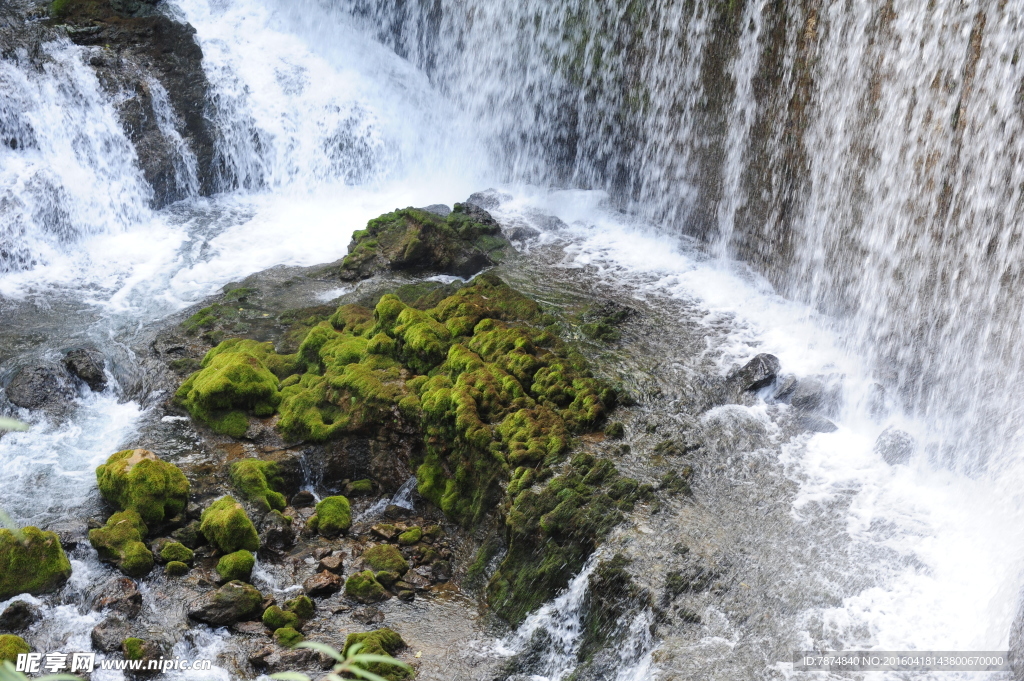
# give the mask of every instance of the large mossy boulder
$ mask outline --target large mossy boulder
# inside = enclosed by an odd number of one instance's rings
[[[250,581],[252,571],[255,565],[255,556],[249,551],[243,549],[225,555],[221,557],[216,566],[216,570],[222,581],[227,582],[236,580],[246,582]]]
[[[263,595],[254,587],[240,581],[233,581],[224,585],[211,594],[207,594],[201,601],[191,608],[187,615],[193,619],[217,626],[227,625],[235,621],[253,619],[261,614],[263,601]]]
[[[71,565],[61,546],[58,536],[52,532],[45,532],[35,527],[26,527],[16,534],[8,529],[0,529],[0,602],[22,593],[37,595],[54,591],[62,586],[72,574]]]
[[[493,218],[483,210],[471,204],[455,204],[453,212],[444,217],[420,209],[408,208],[394,211],[369,221],[366,229],[355,232],[346,257],[341,266],[340,275],[343,280],[359,280],[387,271],[429,272],[469,277],[502,260],[510,247]]]
[[[154,566],[154,555],[143,541],[149,530],[138,513],[132,509],[112,514],[104,527],[90,530],[89,535],[90,542],[97,551],[101,560],[112,563],[129,576],[138,578],[146,575]]]
[[[0,664],[6,661],[16,663],[18,655],[23,654],[27,654],[31,652],[30,646],[19,636],[11,634],[4,634],[0,636]]]
[[[360,653],[370,654],[391,657],[406,647],[406,643],[398,633],[389,628],[382,628],[368,632],[348,634],[342,651],[345,655],[353,645],[361,644]],[[380,676],[390,681],[401,681],[412,676],[413,672],[409,669],[379,662],[374,662],[366,666],[367,670]]]
[[[162,523],[181,514],[188,502],[189,482],[181,471],[175,466],[158,458],[154,453],[143,449],[120,451],[110,456],[105,464],[98,467],[96,471],[98,486],[104,498],[121,510],[131,510],[137,512],[144,522],[151,525]]]
[[[266,513],[272,510],[283,511],[287,504],[286,498],[280,491],[284,486],[277,464],[271,461],[265,461],[258,459],[246,459],[232,463],[230,469],[230,474],[232,481],[246,499],[257,504]]]
[[[352,523],[351,507],[347,498],[339,495],[324,498],[317,504],[315,515],[308,520],[308,527],[315,530],[323,537],[332,538],[349,531]]]
[[[224,496],[202,511],[200,530],[209,543],[224,553],[233,553],[240,550],[255,552],[259,549],[260,544],[257,531],[242,505],[231,496]]]
[[[209,351],[202,361],[201,370],[190,376],[175,393],[175,401],[186,408],[193,417],[211,427],[214,431],[234,437],[241,437],[247,431],[249,413],[260,418],[272,415],[280,401],[279,380],[274,371],[288,373],[290,363],[285,356],[276,355],[271,344],[242,339],[229,339]]]

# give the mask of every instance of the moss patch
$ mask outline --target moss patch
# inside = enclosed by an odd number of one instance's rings
[[[194,557],[194,552],[179,542],[169,542],[160,550],[160,558],[165,562],[178,562],[190,564]]]
[[[143,639],[131,637],[125,639],[122,643],[122,651],[125,659],[130,660],[140,660],[144,658],[145,654],[144,648],[145,642]]]
[[[348,531],[352,523],[350,503],[346,497],[338,495],[324,498],[317,504],[315,515],[310,518],[308,528],[317,530],[321,536],[331,538]]]
[[[264,625],[269,629],[273,631],[286,627],[297,628],[299,618],[295,613],[289,612],[276,605],[272,605],[265,610],[261,619]]]
[[[239,550],[255,551],[259,549],[259,538],[256,530],[241,504],[230,496],[224,496],[204,510],[201,517],[200,530],[210,544],[225,553],[232,553]]]
[[[257,503],[264,512],[268,512],[272,510],[283,511],[287,504],[285,497],[279,490],[285,488],[277,464],[273,462],[256,459],[245,459],[233,463],[230,468],[230,474],[232,481],[241,492],[243,497],[250,501]]]
[[[216,570],[222,581],[228,582],[235,580],[246,582],[250,580],[251,574],[255,564],[255,558],[250,551],[242,549],[225,555],[221,557],[216,566]]]
[[[104,498],[121,510],[135,510],[146,524],[159,524],[177,516],[186,508],[190,486],[182,471],[172,464],[161,460],[152,452],[141,449],[120,451],[110,456],[105,464],[98,467],[96,471],[98,486]]]
[[[417,527],[414,527],[399,535],[398,540],[399,545],[410,546],[415,544],[420,541],[423,536],[423,532],[421,528]]]
[[[43,531],[35,527],[27,527],[19,531],[20,537],[6,529],[0,529],[0,602],[21,593],[40,594],[54,591],[64,584],[71,575],[72,568],[55,533]]]
[[[403,574],[410,568],[407,560],[398,548],[389,544],[380,544],[367,549],[362,555],[363,560],[375,571],[388,571]]]
[[[0,662],[7,661],[15,664],[19,654],[27,654],[31,652],[31,648],[21,637],[11,634],[0,635]]]
[[[291,648],[304,641],[304,636],[292,627],[283,627],[274,631],[273,636],[276,643],[282,647]]]
[[[183,576],[189,572],[189,565],[183,562],[177,561],[169,561],[165,567],[165,574],[172,577]]]
[[[346,581],[345,586],[345,594],[350,597],[363,603],[371,603],[386,599],[387,594],[384,587],[377,581],[373,572],[368,570],[352,574]]]
[[[356,644],[361,644],[360,653],[374,654],[391,657],[407,646],[399,634],[388,628],[382,628],[370,632],[349,634],[346,639],[342,653],[347,654],[350,647]],[[381,676],[389,681],[400,681],[408,678],[413,674],[408,670],[380,663],[372,663],[367,666],[367,670]]]
[[[307,621],[313,618],[314,612],[314,605],[312,600],[306,595],[302,595],[285,602],[284,609],[289,612],[293,613],[298,617],[300,621]]]
[[[148,531],[146,526],[139,514],[132,509],[112,514],[104,527],[88,531],[90,541],[99,554],[101,560],[113,563],[126,574],[133,577],[142,577],[153,568],[154,560],[152,552],[142,541]]]

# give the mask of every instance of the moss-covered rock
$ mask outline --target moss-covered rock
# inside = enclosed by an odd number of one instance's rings
[[[261,619],[264,625],[272,631],[287,627],[298,629],[299,617],[294,613],[286,610],[276,605],[272,605],[265,610]]]
[[[340,271],[341,278],[345,280],[363,279],[385,271],[433,272],[468,277],[503,259],[509,247],[508,241],[502,236],[498,224],[485,211],[469,204],[455,204],[454,210],[446,217],[413,208],[397,210],[369,221],[366,229],[355,232]]]
[[[243,436],[248,427],[248,414],[263,417],[272,415],[280,402],[279,379],[274,372],[286,375],[292,370],[291,357],[274,354],[272,344],[240,339],[230,339],[215,347],[204,357],[201,370],[191,375],[174,394],[176,402],[187,409],[194,418],[205,423],[217,432],[236,437]]]
[[[236,580],[246,582],[250,580],[252,571],[255,565],[255,557],[250,551],[243,549],[222,556],[217,563],[216,570],[222,581],[227,582]]]
[[[303,622],[312,619],[314,612],[314,605],[312,600],[306,595],[302,595],[285,602],[284,609],[289,612],[293,613]]]
[[[304,636],[298,631],[291,627],[283,627],[274,631],[273,636],[276,643],[281,646],[287,648],[292,648],[304,640]]]
[[[350,597],[362,603],[372,603],[383,600],[387,597],[387,593],[384,587],[377,581],[373,572],[368,570],[352,574],[346,581],[345,586],[345,594]]]
[[[169,561],[165,566],[165,574],[172,577],[183,576],[189,572],[189,565],[183,562],[177,561]]]
[[[642,488],[633,480],[622,477],[609,460],[596,460],[590,455],[581,454],[574,457],[566,473],[551,479],[540,491],[524,490],[518,494],[507,517],[508,552],[488,584],[487,594],[494,611],[514,625],[520,623],[527,614],[555,595],[579,571],[600,540],[623,518],[622,514],[632,509],[636,501],[652,493],[649,487]]]
[[[364,496],[368,496],[373,494],[375,490],[375,486],[372,480],[366,479],[362,479],[351,482],[347,485],[345,491],[347,496],[353,497]]]
[[[96,471],[98,486],[104,498],[121,510],[134,510],[146,524],[158,524],[177,516],[186,508],[190,486],[182,471],[172,464],[161,460],[152,452],[142,449],[119,451],[109,457],[106,463],[98,467]]]
[[[382,628],[368,632],[348,634],[342,651],[345,655],[354,644],[361,644],[360,653],[379,655],[391,657],[406,647],[406,644],[399,634],[389,628]],[[390,681],[400,681],[412,677],[412,672],[406,669],[380,663],[372,663],[366,667],[369,672],[377,674]]]
[[[346,532],[350,529],[352,521],[350,504],[347,498],[339,495],[324,498],[317,504],[315,515],[311,517],[307,526],[318,531],[321,536],[331,538]]]
[[[220,587],[216,592],[206,595],[203,600],[193,606],[188,613],[189,617],[199,621],[219,626],[240,620],[245,620],[262,614],[263,595],[254,587],[240,581],[232,581]]]
[[[268,512],[272,510],[283,511],[287,504],[285,496],[279,491],[285,487],[276,463],[257,459],[245,459],[233,463],[230,468],[231,479],[241,492],[243,497],[250,501],[257,503],[264,512]]]
[[[31,652],[30,646],[19,636],[11,634],[0,635],[0,663],[7,661],[15,663],[19,654],[27,654]]]
[[[0,529],[0,602],[22,593],[37,595],[54,591],[61,587],[71,575],[72,568],[56,534],[51,532],[45,532],[35,527],[25,527],[16,534],[7,529]]]
[[[224,496],[204,510],[201,517],[200,530],[210,544],[225,553],[232,553],[239,550],[255,551],[259,549],[259,539],[255,527],[240,503],[230,496]]]
[[[616,421],[607,425],[604,431],[605,436],[611,439],[621,439],[625,433],[624,425],[620,422]]]
[[[393,545],[387,544],[379,544],[366,550],[362,555],[363,560],[375,571],[384,571],[395,572],[402,574],[409,569],[409,565],[408,560],[404,557],[399,549]]]
[[[413,527],[399,535],[397,539],[398,543],[403,546],[410,546],[415,544],[420,541],[423,536],[423,530],[418,527]]]
[[[90,530],[89,535],[90,542],[97,551],[101,560],[112,563],[130,577],[141,577],[148,573],[154,565],[154,555],[142,540],[148,532],[147,526],[135,510],[126,510],[111,515],[104,527]]]
[[[194,558],[194,552],[179,542],[167,542],[159,552],[160,558],[163,562],[179,562],[191,565]]]
[[[122,652],[125,659],[130,660],[142,660],[145,656],[145,649],[144,651],[145,642],[142,638],[128,637],[122,643]]]

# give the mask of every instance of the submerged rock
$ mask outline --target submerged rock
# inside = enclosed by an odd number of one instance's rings
[[[37,595],[54,591],[61,587],[71,575],[72,568],[56,534],[43,531],[35,527],[25,527],[16,534],[6,528],[0,528],[0,602],[22,593]]]
[[[433,272],[463,277],[470,277],[486,267],[498,263],[506,254],[510,244],[501,234],[500,227],[486,211],[471,204],[455,204],[453,211],[444,218],[432,212],[412,208],[402,209],[369,221],[366,230],[356,231],[340,270],[341,279],[350,281],[364,279],[386,271]]]
[[[214,592],[208,595],[188,612],[188,616],[195,620],[218,626],[226,625],[239,620],[250,619],[262,613],[263,595],[254,587],[239,581],[233,581],[224,585]]]
[[[102,391],[106,386],[107,382],[104,370],[104,360],[102,354],[94,350],[80,348],[69,351],[64,357],[63,362],[69,372],[83,381],[94,391]]]
[[[42,618],[42,613],[39,607],[23,601],[13,601],[0,615],[0,631],[16,632],[21,631],[26,629],[37,621]]]

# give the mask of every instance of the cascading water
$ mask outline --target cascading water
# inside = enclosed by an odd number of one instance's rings
[[[779,355],[788,372],[845,375],[840,430],[782,450],[779,463],[798,488],[788,507],[797,526],[828,525],[845,537],[834,549],[864,561],[862,573],[813,564],[786,576],[810,590],[838,582],[831,607],[815,601],[778,625],[802,645],[1004,649],[1022,579],[1020,411],[1011,395],[1022,367],[1019,280],[1021,206],[1019,60],[1024,27],[1009,5],[980,8],[951,0],[922,5],[686,1],[396,3],[179,0],[170,10],[196,26],[209,82],[221,196],[198,200],[197,169],[160,83],[150,84],[159,127],[180,151],[174,184],[187,201],[158,212],[114,109],[87,63],[91,49],[47,41],[38,56],[16,51],[0,60],[0,291],[29,305],[50,305],[35,294],[44,288],[82,314],[86,331],[47,327],[51,355],[71,336],[128,343],[140,329],[250,273],[276,264],[311,265],[343,256],[351,231],[394,206],[459,200],[487,183],[530,183],[598,189],[640,222],[699,236],[721,255],[747,259],[784,293],[830,315],[779,300],[757,276],[675,252],[677,241],[637,231],[595,204],[601,192],[554,198],[518,187],[505,217],[543,209],[574,225],[568,264],[596,268],[640,297],[697,298],[716,316],[740,319],[731,359],[744,360],[754,344]],[[44,523],[95,504],[91,469],[147,417],[128,384],[133,358],[121,352],[109,392],[80,398],[75,416],[63,426],[37,419],[34,431],[0,439],[0,462],[14,481],[1,501],[22,522]],[[586,571],[560,599],[532,619],[568,637],[550,652],[543,678],[564,678],[575,666],[570,602],[586,586]],[[640,679],[679,671],[651,661],[650,620],[633,621],[619,678]],[[919,446],[911,466],[890,467],[871,451],[878,433],[893,425],[910,432]],[[791,674],[755,645],[754,663],[735,653],[737,673],[778,679]],[[708,638],[737,645],[740,627],[709,605]],[[90,624],[70,620],[52,639],[66,641]],[[758,555],[773,556],[775,538],[795,535],[765,533]],[[26,362],[34,355],[19,344],[2,356]],[[202,639],[190,649],[216,648],[220,639]],[[76,562],[79,578],[100,566]]]

